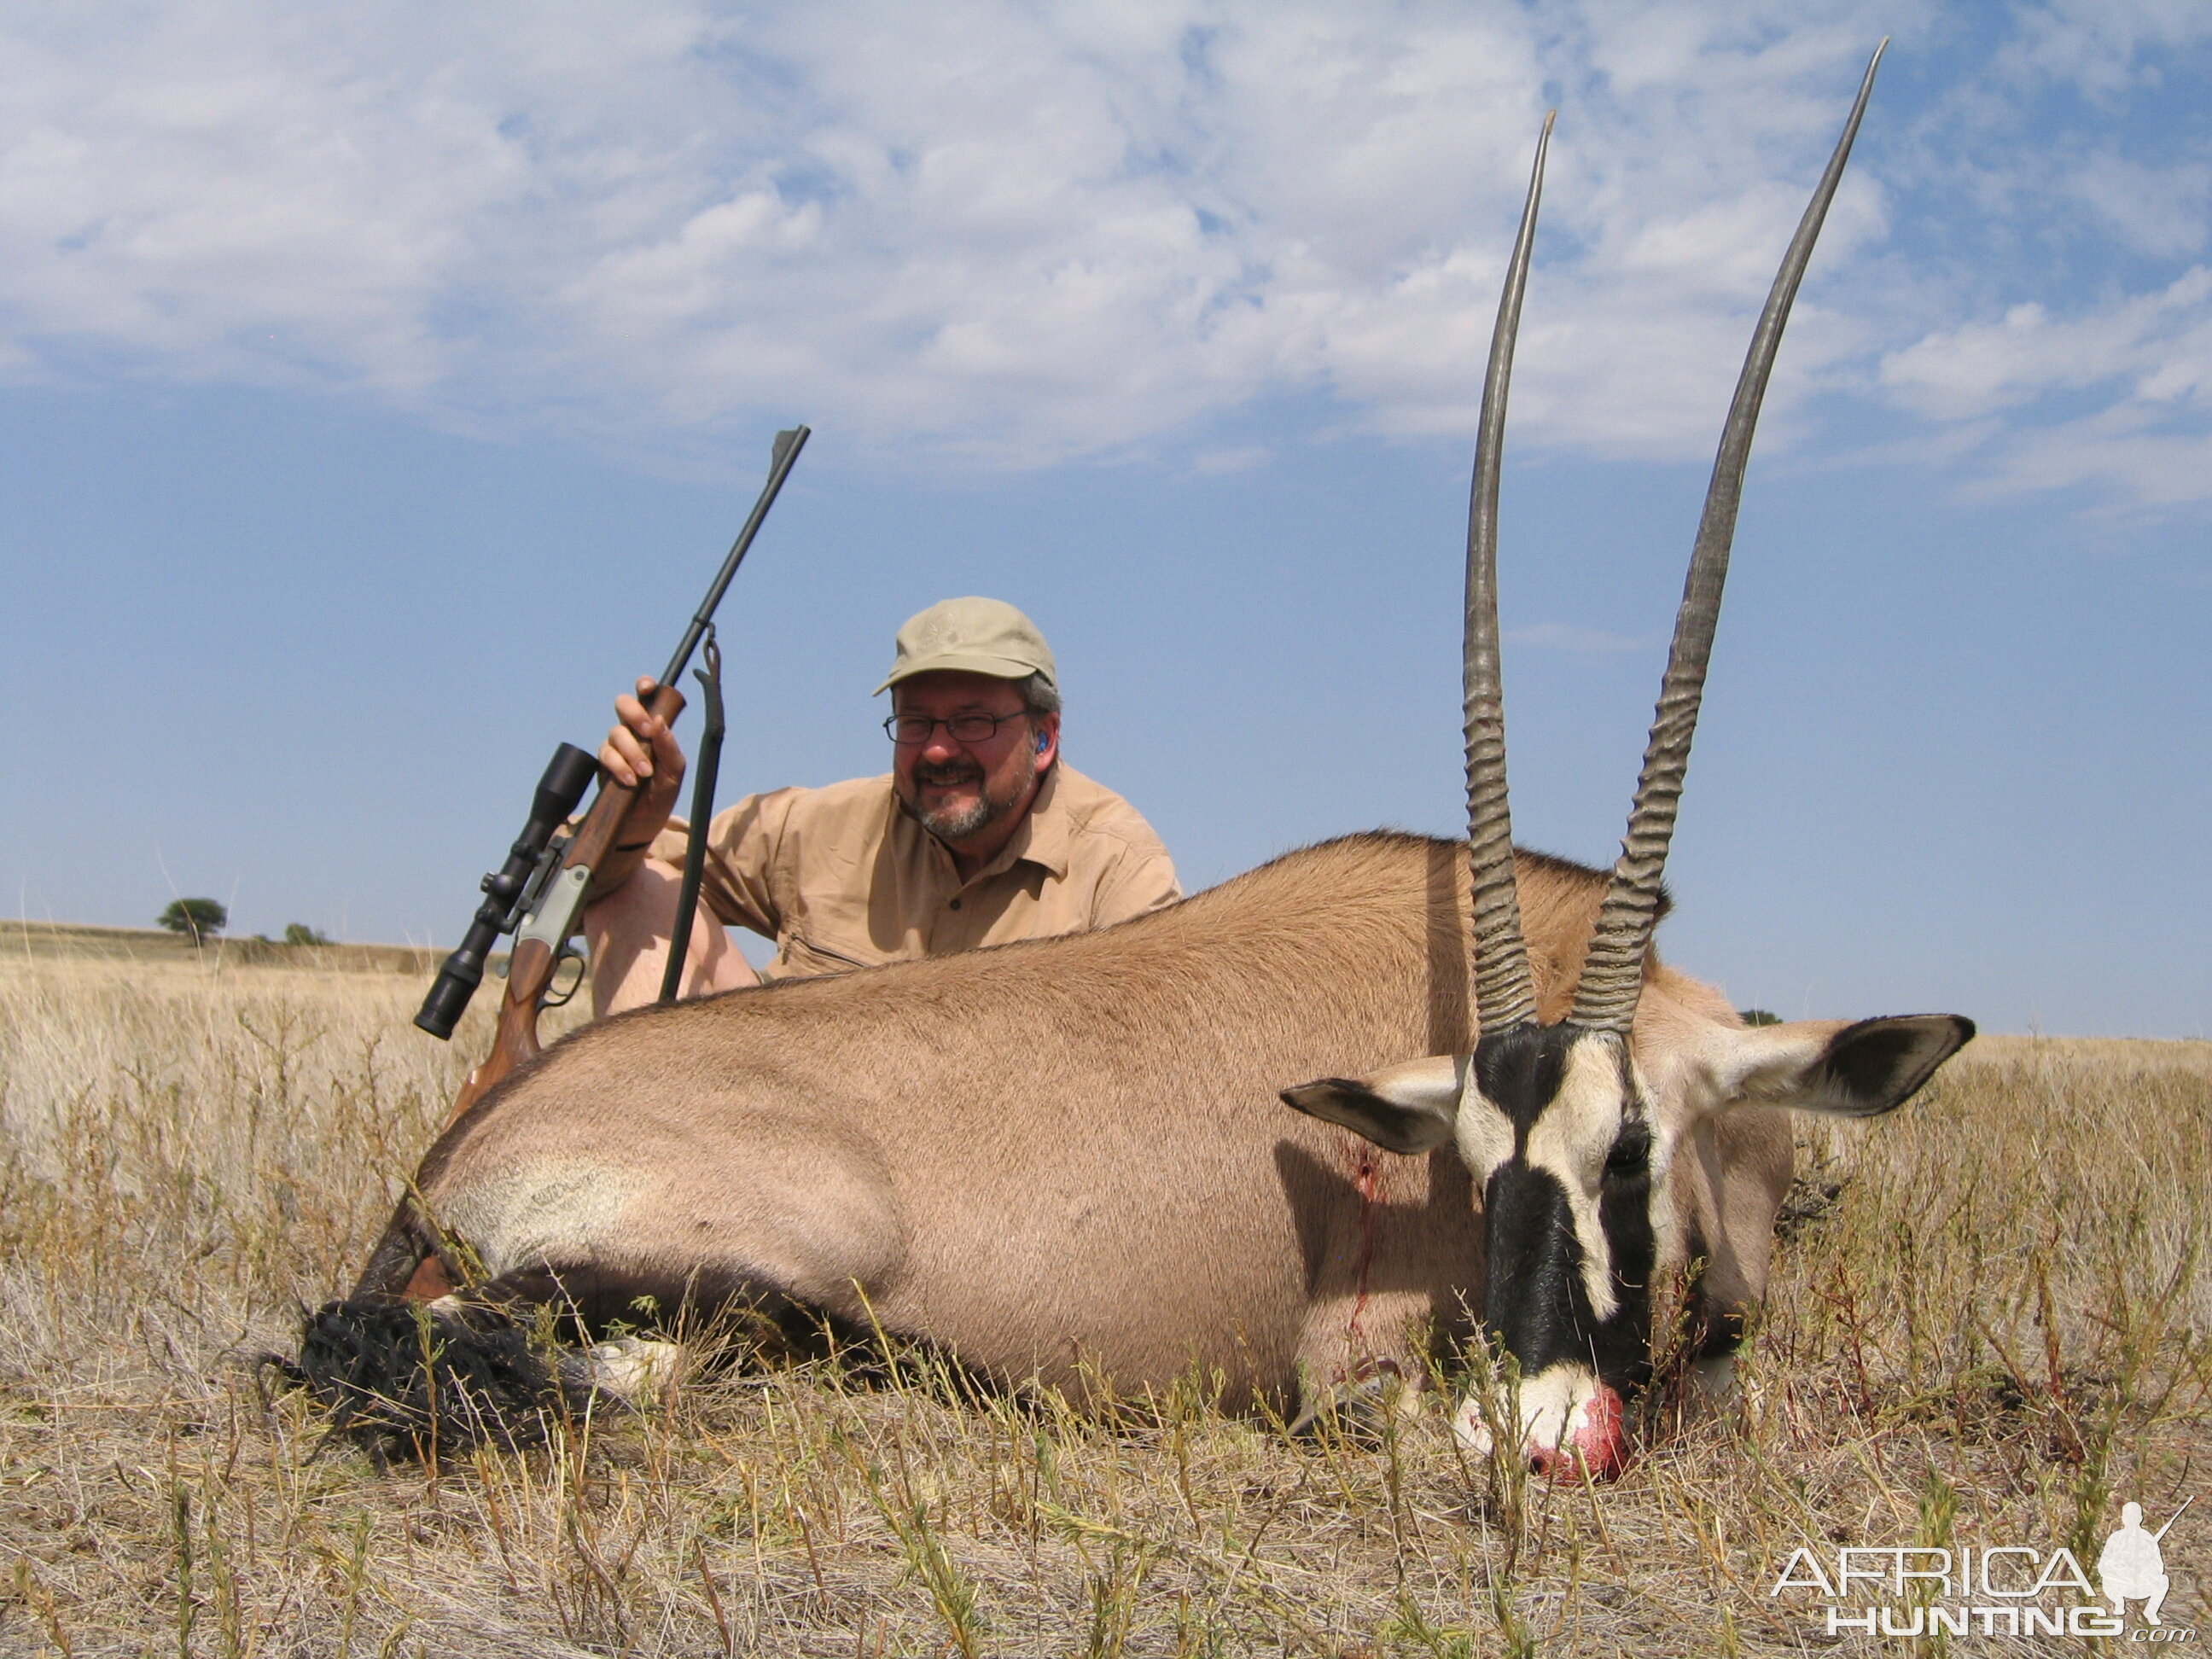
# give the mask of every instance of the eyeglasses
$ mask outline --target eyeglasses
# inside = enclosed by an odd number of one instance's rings
[[[915,714],[895,714],[882,722],[884,732],[896,745],[919,746],[927,744],[936,727],[943,726],[955,741],[970,746],[987,743],[996,736],[1001,725],[1028,717],[1026,709],[1003,715],[963,714],[941,720]]]

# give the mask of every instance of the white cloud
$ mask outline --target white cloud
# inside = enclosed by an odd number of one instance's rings
[[[2019,304],[1994,322],[1975,322],[1930,334],[1882,359],[1880,379],[1903,400],[1936,418],[1963,423],[2035,405],[2057,394],[2096,394],[2090,410],[2057,419],[1983,428],[1991,480],[2007,488],[2031,491],[2086,483],[2109,485],[2151,505],[2212,499],[2212,270],[2196,265],[2158,293],[2121,300],[2072,317],[2056,317],[2035,303]]]
[[[1133,452],[1278,393],[1331,393],[1352,420],[1408,434],[1470,429],[1497,284],[1542,107],[1563,106],[1515,391],[1516,441],[1670,459],[1708,455],[1753,316],[1885,13],[1870,0],[1811,0],[1780,25],[1759,4],[1553,3],[1527,9],[1152,1],[908,6],[403,5],[310,15],[260,0],[153,0],[127,29],[53,8],[0,11],[0,374],[321,384],[492,427],[545,422],[627,447],[678,451],[734,422],[807,416],[884,451],[1020,464]],[[2203,331],[2174,281],[2098,304],[1957,270],[1898,277],[1898,184],[1865,154],[1837,203],[1771,398],[1781,420],[1822,389],[1894,398],[1932,422],[1989,418],[2070,389],[2194,418]],[[2138,156],[2106,132],[2057,161],[1918,161],[1901,139],[1886,151],[1904,188],[1978,204],[1984,231],[2055,209],[2154,259],[2198,252],[2209,175],[2200,156]],[[1939,105],[1945,137],[1997,131],[2060,81],[2081,99],[2123,101],[2203,32],[2184,7],[2082,3],[2023,10],[1972,88]],[[2009,425],[1981,449],[1992,477],[2020,477]],[[1910,131],[1912,107],[1884,91],[1869,132]],[[1935,21],[1894,49],[1929,59],[1950,48]],[[2115,416],[2098,440],[2118,456],[2147,430]],[[2186,381],[2160,391],[2150,356]]]
[[[2028,400],[2055,388],[2075,389],[2118,379],[2130,382],[2129,396],[2142,402],[2168,404],[2197,398],[2212,368],[2212,271],[2198,265],[2159,293],[2112,304],[2071,319],[2056,319],[2037,303],[2019,304],[1995,323],[1973,323],[1930,335],[1884,358],[1882,381],[1931,414],[1948,418],[1966,418]]]
[[[2212,36],[2212,20],[2195,0],[2045,0],[2019,9],[2016,33],[1999,49],[1995,67],[2002,75],[2071,84],[2090,95],[2114,100],[2160,72],[2155,56],[2160,51],[2199,43]]]

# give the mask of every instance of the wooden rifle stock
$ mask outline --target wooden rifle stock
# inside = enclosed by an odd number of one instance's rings
[[[449,1127],[510,1072],[540,1052],[538,1024],[559,961],[555,947],[541,939],[518,936],[509,957],[507,974],[491,1049],[459,1089],[445,1124]],[[560,869],[597,872],[611,852],[637,793],[635,787],[619,784],[602,769],[597,794],[565,848]],[[672,685],[662,684],[645,700],[647,711],[672,725],[686,704],[683,695]]]

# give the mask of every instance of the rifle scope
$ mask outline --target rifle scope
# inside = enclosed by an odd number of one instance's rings
[[[513,845],[504,868],[483,877],[480,886],[487,896],[458,947],[448,956],[413,1023],[441,1040],[449,1039],[483,978],[489,954],[501,934],[511,929],[517,919],[517,906],[554,834],[574,811],[598,773],[598,763],[592,754],[569,743],[561,744],[537,786],[529,820]]]

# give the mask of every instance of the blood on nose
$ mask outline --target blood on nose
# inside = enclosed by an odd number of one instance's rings
[[[1629,1452],[1621,1396],[1609,1386],[1600,1383],[1597,1393],[1584,1402],[1577,1413],[1574,1428],[1556,1446],[1532,1445],[1527,1449],[1532,1471],[1547,1479],[1566,1485],[1587,1479],[1595,1481],[1615,1479],[1626,1467]]]

